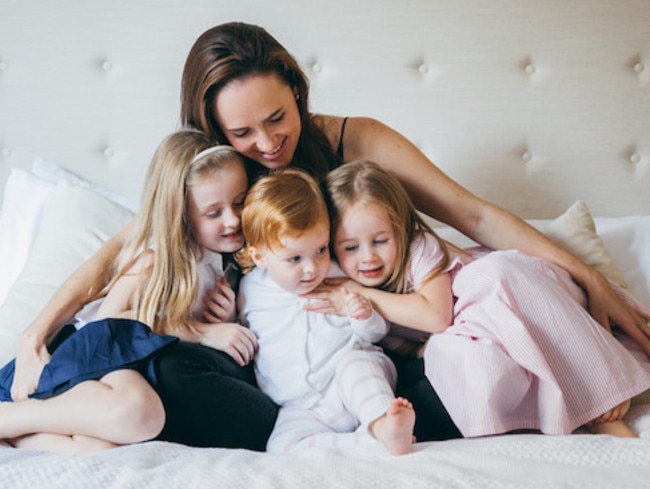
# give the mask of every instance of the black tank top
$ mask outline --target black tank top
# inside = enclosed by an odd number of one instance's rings
[[[336,167],[340,166],[344,162],[343,158],[344,154],[344,147],[343,145],[344,133],[348,117],[344,117],[341,128],[339,140],[336,152],[337,159],[338,161]]]

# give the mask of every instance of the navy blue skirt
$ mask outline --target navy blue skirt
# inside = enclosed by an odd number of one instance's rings
[[[159,335],[152,332],[149,327],[139,321],[109,318],[89,323],[77,331],[71,326],[67,326],[57,337],[50,348],[51,360],[43,369],[37,389],[30,397],[42,399],[57,395],[86,380],[96,380],[113,371],[124,368],[138,370],[151,385],[155,385],[156,379],[153,364],[153,359],[159,351],[178,341],[177,337]],[[0,370],[0,401],[11,401],[10,390],[15,370],[15,359]]]

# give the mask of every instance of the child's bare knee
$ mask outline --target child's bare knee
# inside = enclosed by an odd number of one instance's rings
[[[126,390],[121,398],[120,402],[113,411],[116,423],[123,427],[123,432],[126,439],[121,442],[126,443],[134,443],[149,440],[154,438],[162,431],[165,421],[165,411],[161,400],[152,388],[146,389],[134,389]]]

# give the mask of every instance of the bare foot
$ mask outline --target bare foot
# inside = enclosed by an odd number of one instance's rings
[[[589,423],[587,424],[590,426],[596,423],[607,423],[617,421],[622,419],[628,411],[631,404],[631,400],[627,400],[611,409]]]
[[[411,403],[407,400],[403,398],[396,398],[391,404],[385,414],[370,424],[370,431],[376,439],[382,443],[389,451],[392,455],[400,455],[412,452],[413,438],[413,429],[415,422],[415,413]]]
[[[619,437],[634,438],[638,438],[638,436],[622,419],[610,422],[594,423],[589,425],[588,427],[593,434],[605,434]]]

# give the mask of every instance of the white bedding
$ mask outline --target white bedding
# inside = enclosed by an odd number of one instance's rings
[[[85,456],[66,456],[19,450],[0,444],[0,487],[59,487],[64,488],[111,487],[128,488],[155,487],[302,488],[309,487],[356,488],[393,487],[424,488],[445,487],[515,488],[528,487],[589,487],[614,488],[647,486],[650,475],[650,398],[644,395],[636,399],[627,419],[640,436],[640,440],[625,440],[582,433],[569,436],[507,435],[470,440],[418,443],[413,454],[401,457],[388,456],[379,445],[350,448],[340,452],[316,449],[290,455],[278,456],[244,450],[192,448],[166,442],[150,442]],[[68,176],[59,181],[44,200],[41,225],[34,224],[33,244],[23,269],[9,290],[7,302],[0,307],[0,363],[12,358],[18,334],[67,273],[129,219],[132,213],[117,203],[113,196]],[[647,305],[650,300],[650,216],[595,219],[598,235],[592,229],[593,222],[585,206],[576,203],[561,219],[531,222],[546,232],[551,228],[575,245],[580,245],[585,260],[601,259],[605,250],[629,287]],[[461,245],[472,244],[450,228],[440,228],[440,235]],[[30,223],[23,220],[20,225],[29,227]]]
[[[633,407],[629,417],[634,427],[641,427],[645,439],[625,440],[604,436],[578,435],[565,436],[511,435],[471,440],[419,443],[411,455],[399,457],[389,456],[378,446],[349,449],[342,453],[317,449],[280,456],[241,450],[209,448],[199,449],[163,442],[151,442],[83,456],[67,456],[0,449],[0,479],[3,487],[31,488],[42,487],[68,489],[98,487],[124,488],[185,487],[193,489],[219,487],[231,489],[272,488],[292,489],[321,488],[343,489],[408,488],[412,489],[455,488],[609,488],[614,489],[647,487],[650,470],[650,406]]]

